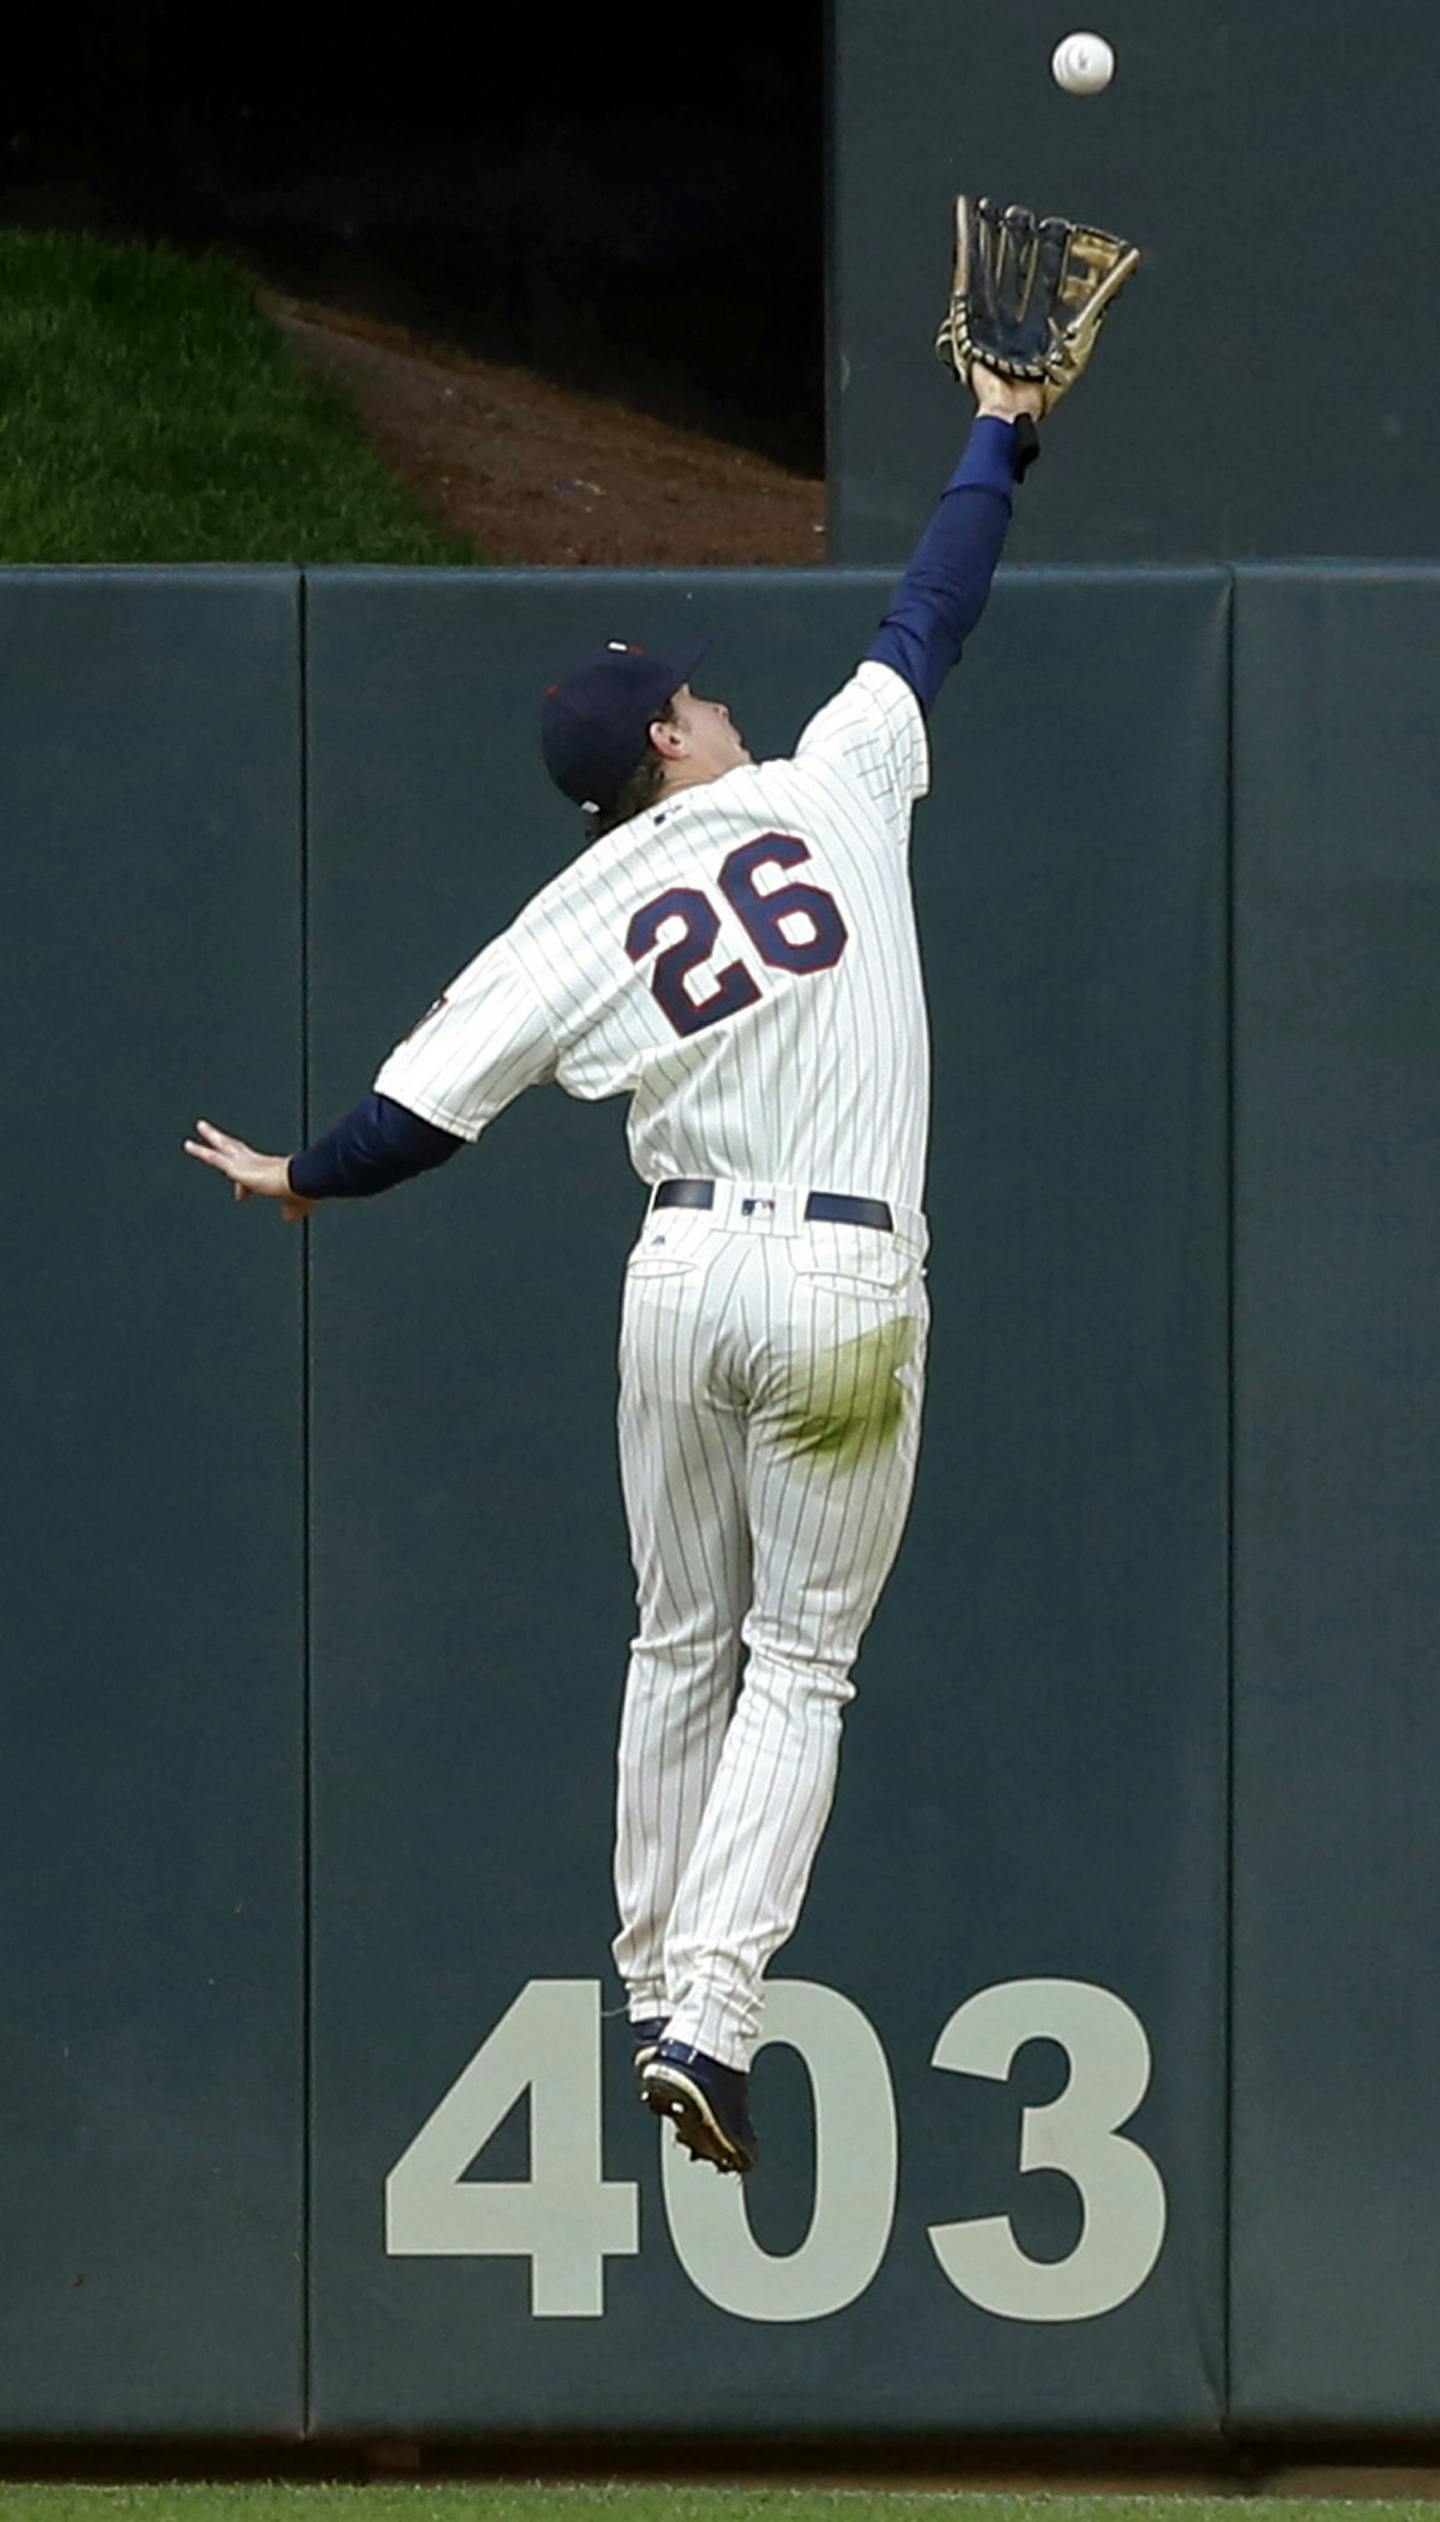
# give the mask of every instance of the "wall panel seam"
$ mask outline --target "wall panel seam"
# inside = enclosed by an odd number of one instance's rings
[[[1225,1233],[1225,1478],[1224,1668],[1225,1672],[1223,2006],[1222,2033],[1224,2059],[1221,2143],[1221,2318],[1222,2434],[1228,2434],[1232,2411],[1232,2281],[1234,2085],[1235,1884],[1235,1749],[1236,1265],[1236,682],[1237,572],[1227,571],[1224,707],[1225,747],[1223,861],[1224,968],[1223,972]]]
[[[312,2324],[314,2092],[313,1895],[313,1828],[314,1824],[312,1607],[313,1597],[312,1393],[312,1269],[309,1221],[298,1227],[300,1242],[301,1646],[301,1752],[302,1760],[301,1847],[302,2059],[300,2426],[302,2440],[312,2431]],[[308,572],[299,572],[296,611],[298,728],[298,952],[300,1145],[310,1137],[310,754]]]

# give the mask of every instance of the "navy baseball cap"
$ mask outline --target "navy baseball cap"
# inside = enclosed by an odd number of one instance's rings
[[[666,659],[617,640],[593,652],[572,674],[548,690],[542,712],[541,746],[546,769],[564,795],[588,812],[605,812],[644,757],[650,724],[664,714],[673,695],[688,681],[710,646],[708,638]]]

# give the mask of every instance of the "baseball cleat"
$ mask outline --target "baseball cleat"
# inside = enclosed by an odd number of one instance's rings
[[[666,2018],[657,2017],[631,2021],[628,2027],[633,2044],[633,2063],[637,2081],[641,2078],[655,2056],[665,2032]]]
[[[744,2175],[753,2167],[760,2151],[747,2108],[748,2077],[680,2041],[662,2040],[641,2076],[641,2096],[656,2115],[671,2120],[678,2139],[694,2159],[712,2162],[719,2170]]]

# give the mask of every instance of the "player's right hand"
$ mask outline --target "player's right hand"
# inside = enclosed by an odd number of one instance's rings
[[[256,1196],[281,1200],[284,1221],[295,1222],[309,1216],[321,1203],[298,1196],[290,1188],[287,1158],[261,1153],[243,1141],[220,1130],[202,1118],[195,1123],[197,1137],[183,1142],[186,1153],[228,1177],[237,1202]]]

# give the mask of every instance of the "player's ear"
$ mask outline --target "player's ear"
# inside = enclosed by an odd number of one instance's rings
[[[683,729],[674,718],[652,720],[648,730],[649,743],[665,759],[678,759],[687,751],[687,742]]]

